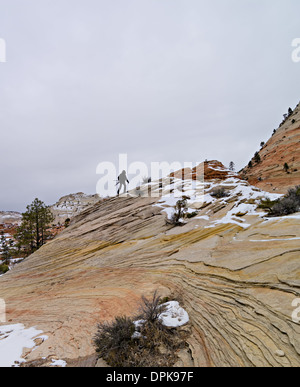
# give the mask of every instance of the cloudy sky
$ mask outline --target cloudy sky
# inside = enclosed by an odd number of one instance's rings
[[[260,141],[266,141],[282,119],[289,106],[295,107],[300,99],[300,64],[292,61],[292,41],[300,36],[300,0],[31,0],[0,0],[0,37],[7,42],[7,62],[0,64],[0,155],[1,175],[0,210],[23,210],[36,196],[50,205],[66,194],[81,191],[95,194],[97,181],[96,168],[99,163],[105,161],[117,162],[119,153],[127,153],[129,161],[167,161],[194,162],[206,159],[218,159],[227,165],[232,159],[240,170],[259,148]]]

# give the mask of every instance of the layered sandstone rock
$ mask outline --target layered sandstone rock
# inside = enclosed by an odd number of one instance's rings
[[[59,199],[57,203],[56,203],[50,207],[53,214],[55,218],[54,221],[55,224],[63,224],[67,219],[71,219],[78,214],[88,207],[98,202],[100,198],[97,194],[93,195],[87,195],[81,192],[79,193],[67,195]]]
[[[173,193],[179,191],[190,196],[189,207],[198,211],[197,216],[189,220],[181,227],[173,227],[166,224],[166,217],[176,198],[172,198],[163,186],[161,198],[124,197],[112,198],[88,208],[75,218],[71,226],[10,272],[0,278],[0,297],[5,299],[7,306],[7,324],[19,323],[42,330],[48,338],[33,350],[23,351],[27,361],[54,357],[70,364],[81,364],[79,360],[95,356],[92,340],[98,322],[111,319],[118,315],[135,313],[142,295],[149,296],[158,288],[162,296],[178,297],[190,316],[189,327],[191,334],[188,340],[189,349],[178,354],[181,359],[178,364],[190,366],[300,366],[300,325],[292,321],[293,300],[300,297],[300,268],[299,253],[300,223],[299,214],[284,218],[264,219],[263,215],[255,210],[257,201],[265,194],[230,175],[227,179],[208,181],[204,182],[202,199],[192,195],[188,183],[175,179]],[[223,185],[229,195],[221,199],[211,197],[212,188]],[[155,191],[155,183],[151,183],[141,188],[147,193],[150,184]]]
[[[183,169],[171,174],[170,176],[176,178],[184,180],[192,179],[193,180],[210,180],[215,179],[224,180],[231,176],[237,175],[232,171],[227,168],[220,162],[216,160],[209,160],[211,161],[206,161],[193,168],[187,168]]]
[[[300,136],[300,103],[292,113],[285,120],[271,138],[262,148],[259,152],[261,162],[257,163],[253,158],[252,163],[253,166],[244,168],[241,172],[241,177],[247,179],[249,183],[267,191],[274,192],[286,193],[288,189],[300,184],[300,154],[299,150]],[[286,164],[289,169],[284,169]]]

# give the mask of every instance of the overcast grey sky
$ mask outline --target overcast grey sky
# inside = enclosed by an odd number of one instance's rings
[[[0,195],[0,210],[23,210],[36,196],[50,205],[66,194],[81,191],[95,194],[98,177],[96,173],[97,164],[103,161],[117,161],[119,153],[127,153],[130,161],[187,161],[194,162],[206,159],[218,159],[227,165],[233,159],[238,169],[243,167],[258,148],[261,141],[266,141],[277,126],[290,105],[293,109],[300,100],[300,64],[292,61],[292,40],[300,37],[300,0],[38,0],[0,0],[0,38],[5,39],[7,47],[7,63],[0,63],[1,190]]]

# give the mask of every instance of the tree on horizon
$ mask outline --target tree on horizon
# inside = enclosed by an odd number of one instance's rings
[[[1,235],[1,248],[2,246],[1,258],[4,264],[8,265],[11,258],[10,247],[6,240],[6,238],[4,233],[2,230]]]
[[[19,250],[23,249],[28,255],[32,253],[37,250],[44,245],[49,235],[47,231],[50,225],[53,221],[54,217],[49,207],[45,205],[46,204],[36,198],[31,205],[26,206],[27,211],[22,214],[22,222],[18,229],[15,237]]]

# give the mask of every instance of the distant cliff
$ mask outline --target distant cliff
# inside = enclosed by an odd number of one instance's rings
[[[300,151],[299,147],[300,143],[300,103],[294,110],[290,109],[284,117],[283,121],[278,129],[274,131],[273,135],[266,144],[262,143],[261,149],[257,151],[255,156],[241,172],[240,176],[249,181],[249,183],[267,191],[286,193],[288,189],[300,184]]]
[[[51,206],[51,210],[55,218],[54,223],[57,224],[59,223],[62,224],[64,223],[66,219],[70,219],[77,215],[85,209],[90,206],[96,203],[100,200],[99,196],[97,194],[93,195],[87,195],[81,192],[79,193],[67,195],[59,199],[58,202]]]

